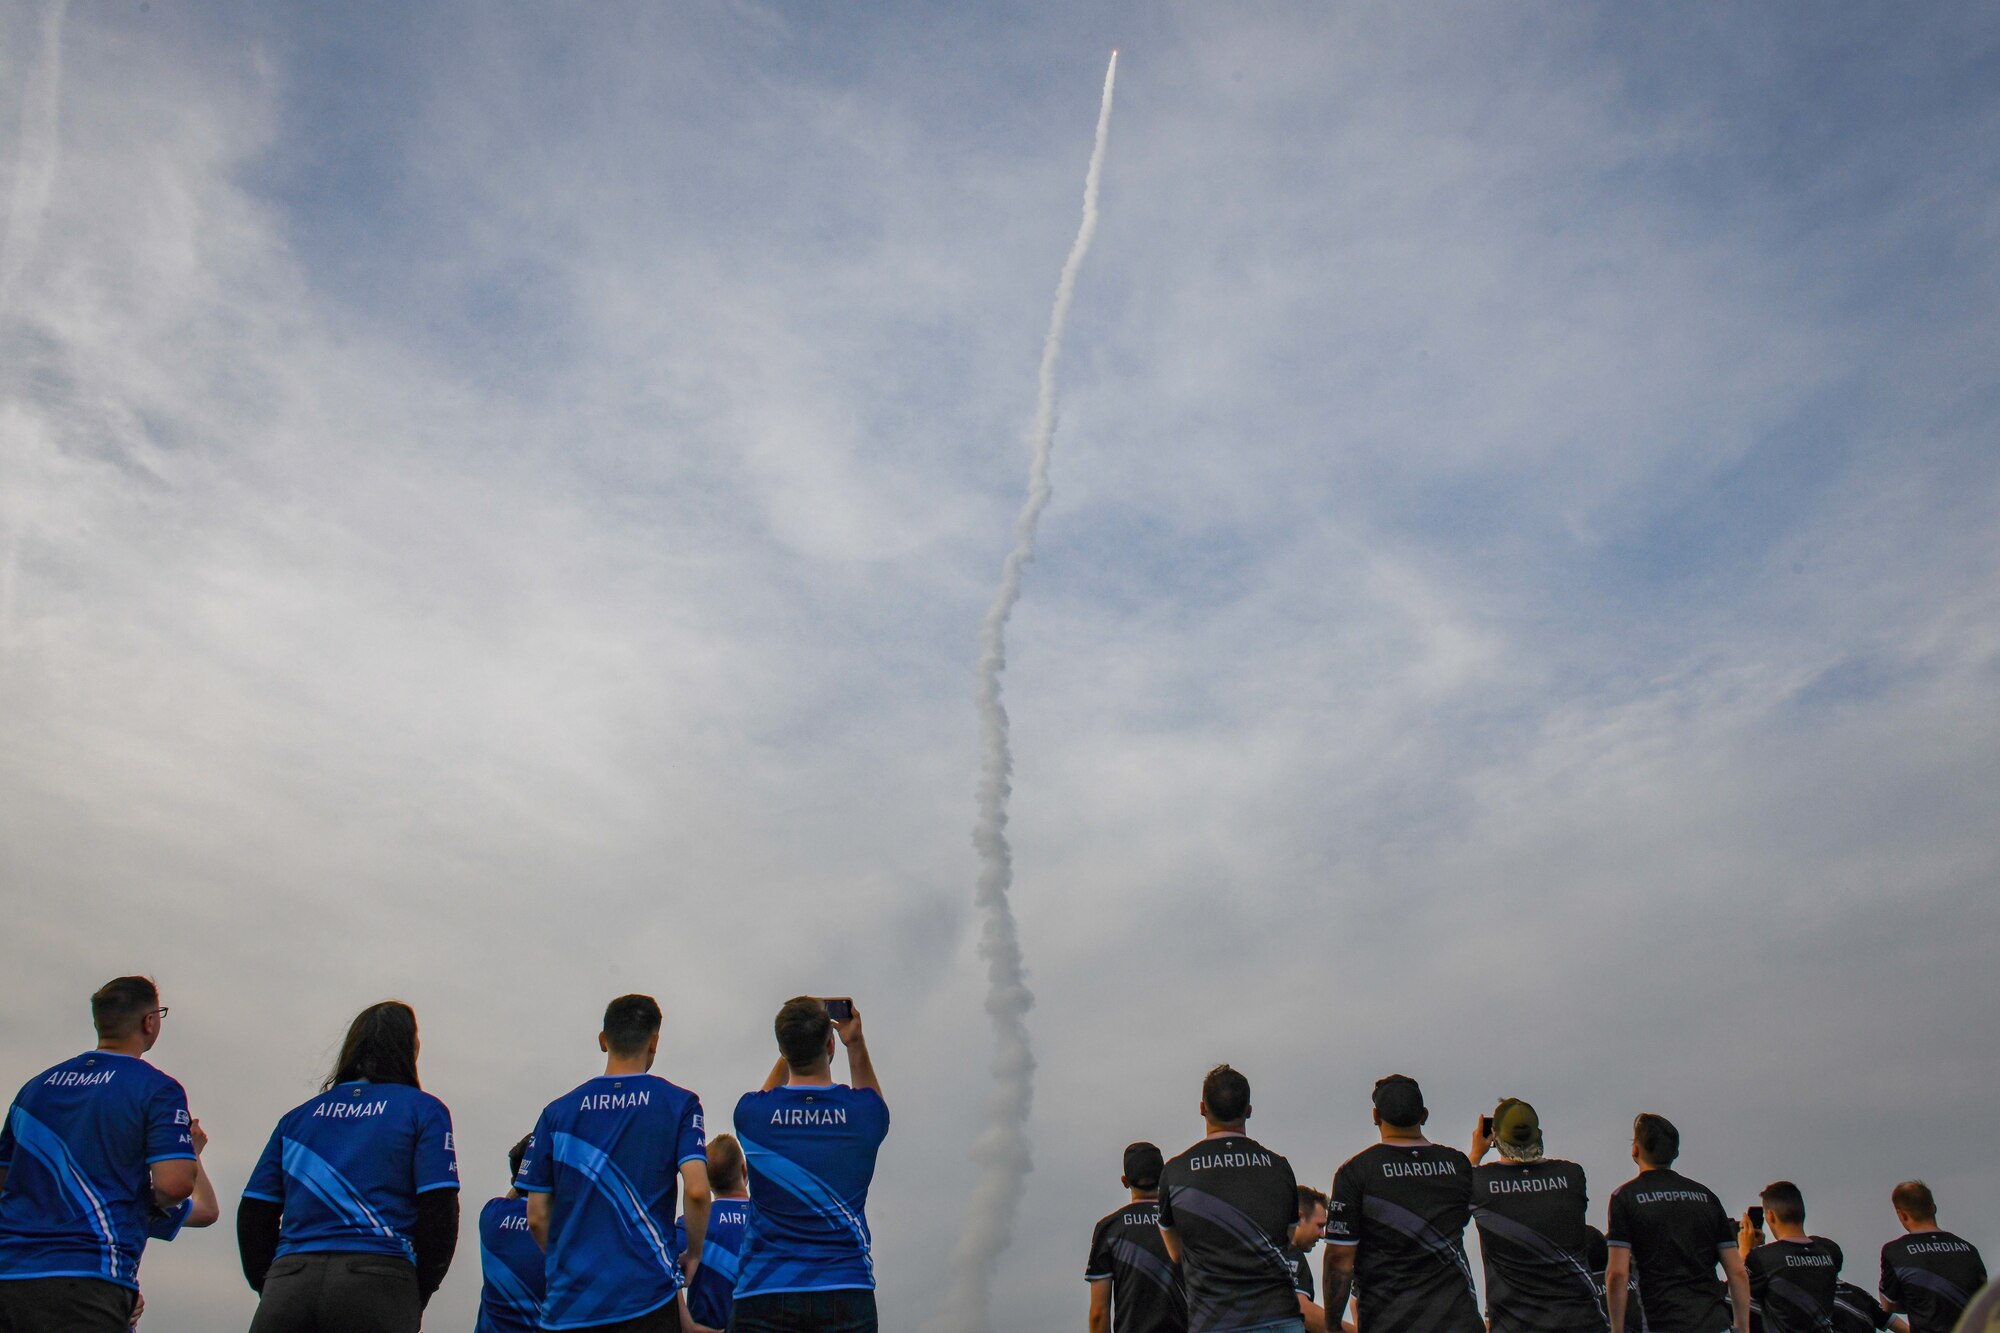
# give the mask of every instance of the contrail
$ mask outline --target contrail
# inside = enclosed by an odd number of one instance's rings
[[[68,0],[56,0],[44,14],[42,56],[24,82],[22,126],[10,196],[4,250],[0,250],[0,318],[10,314],[12,291],[28,260],[52,193],[60,145],[58,129],[61,70],[61,33]]]
[[[954,1277],[939,1326],[950,1333],[991,1333],[990,1300],[999,1256],[1007,1248],[1032,1160],[1025,1129],[1032,1105],[1034,1062],[1025,1020],[1034,999],[1026,984],[1018,933],[1008,897],[1012,881],[1011,850],[1006,836],[1011,768],[1009,725],[1001,694],[1006,625],[1020,596],[1024,566],[1033,558],[1038,521],[1051,496],[1049,471],[1056,420],[1056,375],[1064,329],[1078,273],[1096,230],[1098,190],[1112,107],[1117,54],[1114,49],[1107,71],[1085,185],[1080,226],[1059,278],[1040,365],[1038,404],[1029,438],[1031,457],[1027,496],[1014,527],[1015,545],[1005,560],[998,589],[981,627],[976,697],[981,726],[982,762],[974,843],[982,861],[975,900],[985,916],[979,950],[989,972],[986,1008],[995,1033],[994,1086],[985,1128],[972,1149],[979,1172],[953,1261]]]

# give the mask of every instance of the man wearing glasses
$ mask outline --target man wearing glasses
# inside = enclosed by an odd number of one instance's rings
[[[16,1333],[125,1333],[136,1314],[139,1259],[149,1232],[165,1216],[178,1214],[195,1191],[199,1163],[182,1085],[142,1059],[157,1041],[166,1010],[149,978],[123,976],[108,983],[91,997],[98,1046],[34,1077],[17,1095],[0,1130],[0,1328]]]

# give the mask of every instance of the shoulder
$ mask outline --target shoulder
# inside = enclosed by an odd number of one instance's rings
[[[449,1109],[443,1101],[432,1093],[414,1088],[407,1088],[405,1100],[414,1111],[420,1114],[434,1114],[449,1118]]]
[[[1463,1151],[1453,1146],[1437,1144],[1433,1146],[1440,1150],[1440,1155],[1443,1159],[1462,1166],[1468,1171],[1472,1168],[1469,1156]]]
[[[509,1198],[505,1196],[497,1196],[488,1200],[482,1208],[480,1218],[482,1227],[495,1223],[515,1208],[522,1205],[523,1201]]]
[[[185,1092],[183,1086],[176,1078],[143,1059],[136,1062],[139,1068],[138,1082],[148,1092],[154,1094],[165,1092],[184,1098]]]
[[[1382,1145],[1376,1144],[1363,1149],[1350,1157],[1337,1169],[1341,1173],[1358,1172],[1365,1171],[1374,1164],[1382,1150]]]

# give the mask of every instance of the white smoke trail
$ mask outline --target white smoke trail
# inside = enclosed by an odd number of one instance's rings
[[[939,1326],[948,1333],[990,1333],[990,1298],[1000,1254],[1007,1248],[1032,1160],[1025,1129],[1032,1105],[1034,1061],[1025,1020],[1034,999],[1026,984],[1018,933],[1009,900],[1012,877],[1011,851],[1006,834],[1011,783],[1009,721],[1001,697],[1006,625],[1020,596],[1024,566],[1033,558],[1038,521],[1050,498],[1049,468],[1056,422],[1056,371],[1076,278],[1096,230],[1098,189],[1110,123],[1117,54],[1114,50],[1105,78],[1094,143],[1086,176],[1081,223],[1059,278],[1040,365],[1038,403],[1029,439],[1031,458],[1027,497],[1015,523],[1015,545],[1006,558],[997,592],[981,627],[976,698],[981,725],[982,763],[974,844],[982,860],[975,901],[985,915],[979,951],[988,969],[987,1009],[995,1035],[994,1088],[985,1128],[972,1149],[979,1173],[953,1260],[954,1277]]]
[[[12,291],[27,264],[52,193],[60,144],[58,125],[61,72],[61,33],[68,0],[54,0],[44,15],[41,59],[23,82],[22,127],[10,194],[4,249],[0,249],[0,319],[10,314]]]

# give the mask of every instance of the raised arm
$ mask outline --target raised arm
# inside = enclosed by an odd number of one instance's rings
[[[774,1064],[762,1086],[762,1090],[767,1092],[786,1085],[789,1078],[789,1067],[782,1054]]]
[[[848,1053],[851,1086],[870,1089],[881,1095],[882,1091],[869,1054],[863,1030],[861,1012],[850,1002],[850,1016],[846,1022],[834,1025]]]

